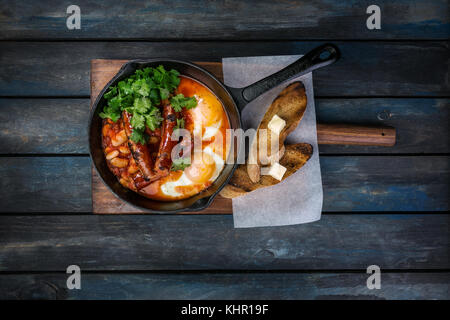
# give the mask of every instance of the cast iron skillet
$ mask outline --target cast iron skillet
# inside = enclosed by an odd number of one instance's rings
[[[96,99],[91,112],[89,126],[89,141],[90,155],[98,174],[111,191],[119,198],[132,205],[153,213],[173,213],[181,211],[198,211],[207,208],[214,198],[227,183],[235,170],[237,164],[226,164],[222,172],[213,184],[206,190],[188,199],[166,202],[156,201],[142,196],[122,186],[107,166],[101,143],[102,120],[98,115],[103,109],[106,102],[103,96],[108,89],[129,76],[137,69],[162,65],[167,69],[176,69],[183,75],[190,77],[207,86],[221,101],[226,111],[232,129],[237,129],[242,127],[240,113],[248,103],[263,93],[294,77],[302,75],[337,61],[340,56],[338,48],[331,44],[324,44],[314,49],[295,62],[280,71],[245,88],[231,88],[224,85],[213,75],[197,65],[184,61],[169,59],[134,60],[125,64],[111,81],[105,86]],[[237,141],[237,150],[235,158],[244,152],[241,141]]]

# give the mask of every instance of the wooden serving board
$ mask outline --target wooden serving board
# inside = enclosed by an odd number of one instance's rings
[[[343,144],[366,145],[391,146],[395,144],[396,133],[394,128],[388,127],[370,127],[349,125],[329,124],[318,124],[317,128],[318,140],[318,144]],[[148,213],[125,203],[113,195],[103,183],[93,167],[92,169],[92,190],[93,212],[96,214],[125,214]],[[97,59],[91,61],[91,79],[90,83],[91,91],[91,107],[100,92],[104,87],[115,75],[127,60],[111,60]],[[232,206],[231,199],[224,198],[219,195],[215,199],[211,206],[200,212],[185,212],[191,214],[232,214]],[[195,62],[212,73],[219,79],[223,80],[222,64],[219,62]]]

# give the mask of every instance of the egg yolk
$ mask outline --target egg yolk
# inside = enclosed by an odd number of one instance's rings
[[[197,124],[203,127],[208,127],[218,123],[222,117],[222,112],[223,112],[221,104],[218,105],[212,101],[204,101],[209,99],[199,99],[199,102],[196,108],[190,110],[194,120]]]
[[[215,171],[216,167],[215,162],[212,156],[206,153],[199,153],[195,154],[191,165],[184,171],[186,175],[192,182],[197,183],[203,183],[209,181],[213,175]]]
[[[186,96],[191,96],[195,95],[198,103],[196,107],[190,110],[192,116],[194,121],[199,125],[205,127],[213,125],[220,121],[223,115],[223,108],[220,102],[209,90],[199,83],[192,81],[186,80],[182,78],[182,80],[177,90]]]

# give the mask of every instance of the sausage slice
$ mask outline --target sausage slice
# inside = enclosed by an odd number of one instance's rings
[[[149,181],[153,181],[158,179],[158,178],[152,168],[153,166],[153,161],[151,157],[150,151],[147,144],[144,145],[140,143],[137,143],[131,140],[130,137],[132,133],[132,127],[130,121],[131,115],[127,111],[123,111],[123,115],[122,117],[125,130],[128,137],[128,143],[129,147],[134,159],[142,174],[143,179]]]
[[[155,163],[154,170],[157,176],[161,178],[169,175],[171,166],[172,165],[171,154],[173,148],[179,141],[172,141],[171,137],[175,127],[176,123],[176,114],[174,110],[170,104],[165,104],[163,108],[163,122],[161,134],[161,139],[157,156]]]

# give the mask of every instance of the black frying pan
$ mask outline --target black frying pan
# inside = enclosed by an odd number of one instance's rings
[[[207,86],[221,101],[227,113],[231,129],[237,129],[242,127],[240,113],[248,103],[263,93],[290,79],[310,72],[314,70],[330,64],[338,60],[340,56],[338,48],[331,44],[325,44],[312,50],[298,60],[280,71],[265,78],[245,88],[231,88],[224,85],[213,75],[199,66],[185,61],[166,59],[133,60],[125,64],[111,81],[105,86],[96,99],[91,112],[89,126],[89,141],[90,155],[98,174],[111,191],[119,198],[132,205],[153,213],[173,213],[181,211],[198,211],[207,208],[214,198],[228,182],[238,164],[226,164],[222,172],[213,184],[206,190],[188,199],[169,202],[164,202],[148,199],[122,186],[117,179],[109,169],[103,152],[101,140],[102,120],[98,115],[103,109],[106,102],[103,96],[108,89],[134,73],[137,69],[162,65],[167,69],[176,69],[183,75],[190,77]],[[239,140],[238,141],[236,158],[243,149]]]

